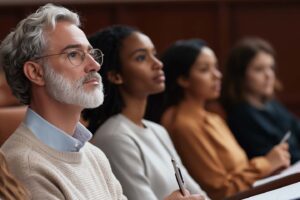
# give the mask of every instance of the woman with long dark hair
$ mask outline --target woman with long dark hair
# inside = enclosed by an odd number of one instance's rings
[[[143,119],[147,103],[147,99],[149,95],[158,93],[163,91],[165,87],[165,80],[162,63],[157,59],[155,47],[149,37],[137,30],[133,28],[125,26],[112,26],[101,31],[89,38],[93,47],[101,49],[105,57],[100,73],[103,79],[105,94],[105,100],[103,105],[96,109],[86,111],[85,116],[89,122],[89,127],[92,131],[96,131],[93,139],[93,143],[104,151],[110,161],[114,173],[120,182],[124,190],[124,194],[131,200],[147,199],[148,200],[171,199],[207,199],[206,195],[197,184],[190,176],[183,166],[165,129],[157,124]],[[182,171],[182,175],[188,190],[186,195],[180,194],[174,174],[171,158],[176,159]],[[190,195],[189,191],[195,195]]]

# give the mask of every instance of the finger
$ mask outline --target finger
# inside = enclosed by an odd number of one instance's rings
[[[286,142],[284,143],[283,143],[282,147],[283,145],[283,149],[288,150],[289,146],[290,145]]]
[[[205,197],[199,194],[193,194],[195,195],[191,195],[189,196],[193,198],[190,199],[192,199],[195,200],[193,199],[198,200],[205,200]]]
[[[186,188],[185,190],[185,196],[189,196],[190,194],[190,193]]]

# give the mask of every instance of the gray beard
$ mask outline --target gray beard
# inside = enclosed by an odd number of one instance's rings
[[[62,75],[54,71],[52,67],[48,65],[44,65],[46,88],[47,91],[50,96],[60,102],[73,105],[77,105],[86,108],[94,108],[99,106],[103,103],[104,97],[103,90],[103,86],[101,76],[96,72],[92,72],[85,76],[80,79],[73,82],[69,80]],[[85,91],[83,86],[86,81],[92,79],[90,78],[95,78],[99,79],[100,84],[90,91]]]

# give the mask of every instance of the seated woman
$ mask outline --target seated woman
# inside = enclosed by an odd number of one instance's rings
[[[22,185],[19,181],[14,178],[14,177],[10,172],[6,163],[6,161],[4,155],[2,151],[0,151],[0,199],[7,200],[25,200],[29,199],[29,195],[28,192]]]
[[[162,123],[167,129],[184,164],[195,180],[201,185],[211,198],[217,200],[234,194],[237,192],[250,188],[253,182],[259,179],[267,176],[279,169],[288,167],[290,163],[290,159],[288,151],[288,144],[284,143],[276,146],[265,156],[255,158],[248,160],[246,154],[237,142],[227,126],[220,116],[207,111],[205,107],[208,101],[218,98],[220,93],[221,83],[221,74],[218,68],[217,59],[213,51],[206,45],[204,41],[196,39],[176,41],[162,56],[166,77],[166,102],[167,108],[162,117]]]
[[[104,62],[100,71],[102,77],[105,90],[105,100],[103,105],[96,109],[92,110],[88,110],[83,114],[89,120],[89,127],[92,132],[96,130],[92,143],[102,149],[109,159],[114,173],[122,185],[125,195],[131,200],[186,199],[207,199],[206,195],[188,173],[182,165],[180,160],[166,131],[159,125],[143,119],[148,96],[163,91],[165,86],[165,77],[162,69],[163,65],[156,57],[156,51],[152,42],[148,36],[133,28],[125,26],[113,26],[105,29],[89,38],[93,47],[101,49],[105,56]],[[179,163],[188,190],[195,195],[182,196],[178,190],[178,185],[175,178],[171,158],[175,158]]]
[[[294,163],[300,159],[300,121],[275,99],[274,93],[278,86],[278,82],[276,78],[275,69],[276,65],[274,55],[274,51],[270,44],[259,38],[245,38],[239,42],[232,50],[229,56],[226,67],[224,81],[221,98],[225,109],[227,113],[227,118],[229,126],[240,144],[245,150],[249,158],[263,155],[266,153],[282,140],[286,132],[291,131],[291,136],[288,141],[291,158],[291,162]]]

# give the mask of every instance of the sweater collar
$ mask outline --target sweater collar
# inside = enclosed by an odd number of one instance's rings
[[[24,123],[33,133],[40,141],[58,151],[69,152],[78,152],[83,147],[85,143],[91,139],[92,135],[88,129],[87,129],[80,123],[77,124],[73,136],[71,136],[47,121],[38,114],[31,109],[29,107],[25,116]]]

